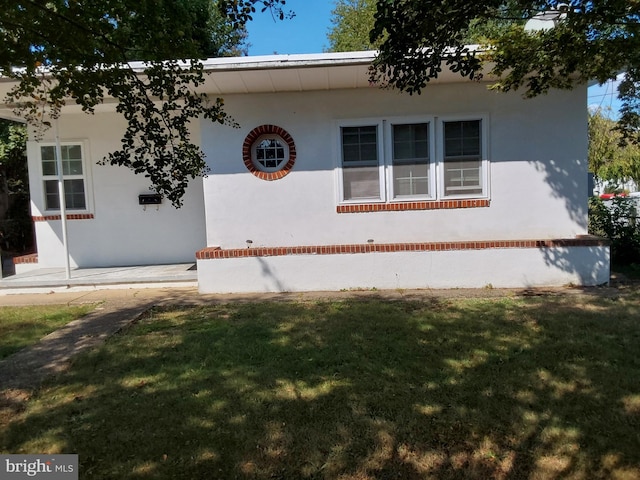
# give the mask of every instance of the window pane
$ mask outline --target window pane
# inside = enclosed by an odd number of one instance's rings
[[[359,142],[359,129],[356,127],[342,127],[342,139],[344,145],[350,145],[352,144],[357,145]]]
[[[287,154],[287,150],[281,141],[276,138],[264,138],[255,145],[254,160],[254,164],[260,169],[277,169],[284,161]]]
[[[43,161],[47,160],[51,161],[51,160],[55,161],[55,147],[51,146],[42,146],[41,149],[41,157]]]
[[[458,156],[480,155],[481,150],[480,141],[480,137],[481,127],[480,120],[472,120],[470,121],[444,122],[444,138],[445,157]]]
[[[469,160],[452,161],[450,160],[445,162],[445,191],[447,195],[454,194],[478,194],[482,193],[481,182],[481,161],[478,159],[467,159]]]
[[[86,207],[85,201],[84,182],[82,179],[64,180],[65,198],[65,205],[67,209],[85,209]]]
[[[465,137],[462,142],[463,155],[480,155],[480,137]]]
[[[58,189],[58,184],[57,180],[48,180],[44,182],[45,190],[45,208],[48,210],[56,210],[60,208]]]
[[[49,146],[42,146],[41,149],[42,171],[44,176],[53,175],[57,175],[57,167],[55,157],[55,147]]]
[[[394,141],[397,142],[409,142],[412,140],[412,136],[411,125],[394,125],[393,129]]]
[[[429,194],[428,164],[424,163],[418,164],[408,164],[396,165],[393,170],[394,192],[394,198],[409,196],[421,195],[425,196]]]
[[[429,144],[428,123],[393,125],[393,168],[392,172],[393,182],[393,192],[394,198],[429,195]]]
[[[380,187],[378,161],[377,125],[372,126],[342,127],[341,132],[342,137],[343,185],[344,189],[343,194],[345,200],[363,199],[376,200],[380,199]]]
[[[42,164],[43,175],[48,176],[56,176],[57,174],[57,166],[55,161],[43,161]]]
[[[377,166],[370,166],[372,167],[343,168],[344,186],[344,200],[363,199],[380,199],[379,170]]]
[[[414,161],[419,159],[428,163],[429,157],[428,132],[429,125],[427,123],[417,124],[393,125],[393,156],[394,164],[402,160],[410,160]]]
[[[63,171],[63,175],[83,175],[82,152],[81,145],[61,145]],[[55,146],[41,146],[41,152],[43,175],[57,175],[56,149]]]
[[[82,160],[63,160],[63,175],[82,175]]]
[[[67,145],[61,147],[62,155],[62,160],[81,160],[82,158],[80,145]]]
[[[472,120],[470,121],[444,122],[444,158],[445,162],[444,171],[445,194],[449,195],[482,194],[482,184],[481,131],[481,120]]]
[[[361,164],[377,165],[378,159],[377,126],[352,127],[342,127],[342,157],[344,164],[348,163],[357,162]]]
[[[64,180],[65,196],[65,208],[72,210],[81,210],[86,209],[86,204],[84,186],[84,181],[81,179],[74,179],[72,180]],[[44,182],[45,190],[45,208],[48,210],[59,210],[60,208],[58,185],[58,180],[47,180]]]
[[[445,138],[445,157],[452,157],[459,156],[463,155],[462,143],[461,143],[460,139],[456,138]]]
[[[378,159],[377,146],[374,142],[373,144],[362,144],[360,148],[360,161],[365,162],[370,162],[377,163]]]

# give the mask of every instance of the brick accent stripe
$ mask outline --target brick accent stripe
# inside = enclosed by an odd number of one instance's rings
[[[12,260],[14,265],[17,264],[37,264],[38,262],[38,254],[36,253],[32,253],[34,254],[30,254],[19,256],[13,257]]]
[[[271,181],[281,179],[289,173],[295,164],[296,156],[296,150],[294,141],[290,134],[282,128],[274,125],[262,125],[255,128],[248,134],[243,143],[242,153],[244,165],[255,176],[263,180]],[[263,135],[277,135],[287,143],[289,151],[289,159],[283,168],[275,172],[264,172],[258,169],[253,162],[251,152],[253,144]]]
[[[586,236],[573,239],[523,240],[488,241],[462,242],[432,242],[410,243],[376,244],[360,244],[313,246],[269,247],[264,247],[237,249],[222,249],[218,247],[210,247],[196,252],[196,258],[200,260],[226,258],[257,257],[295,255],[330,255],[341,254],[406,252],[411,251],[448,251],[517,248],[539,248],[578,247],[597,247],[610,245],[607,240],[597,237]]]
[[[337,213],[363,213],[385,211],[429,210],[448,209],[473,208],[490,207],[490,200],[486,199],[476,199],[474,200],[453,200],[431,201],[407,202],[385,203],[346,204],[337,206]]]
[[[61,215],[49,215],[45,216],[32,216],[32,220],[35,222],[52,221],[57,220],[61,220]],[[67,214],[66,216],[67,220],[81,220],[94,219],[94,214]]]

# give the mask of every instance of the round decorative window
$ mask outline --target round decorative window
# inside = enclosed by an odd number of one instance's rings
[[[281,138],[278,136],[266,136],[259,139],[253,146],[252,157],[258,169],[269,172],[277,171],[288,158],[288,148]]]
[[[284,129],[273,125],[263,125],[252,130],[245,139],[243,146],[243,161],[248,170],[259,178],[266,180],[275,180],[285,177],[294,166],[296,154],[293,139]]]

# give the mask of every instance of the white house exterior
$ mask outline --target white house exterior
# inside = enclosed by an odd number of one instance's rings
[[[201,120],[193,126],[212,172],[191,185],[183,208],[176,210],[168,204],[140,206],[137,195],[148,193],[146,180],[118,167],[95,165],[110,151],[117,148],[125,123],[107,104],[92,117],[68,108],[59,121],[70,188],[76,188],[78,204],[67,212],[72,265],[82,267],[184,262],[196,258],[201,292],[238,292],[397,288],[513,287],[574,284],[591,285],[606,283],[609,277],[609,248],[601,240],[587,237],[587,124],[586,85],[525,101],[518,93],[493,93],[485,85],[446,74],[414,96],[369,85],[367,70],[374,55],[368,51],[345,54],[296,55],[207,60],[206,67],[210,74],[204,88],[212,96],[224,96],[226,110],[241,127],[236,129]],[[64,262],[57,205],[47,191],[52,136],[28,146],[33,215],[36,220],[39,266],[61,266]]]

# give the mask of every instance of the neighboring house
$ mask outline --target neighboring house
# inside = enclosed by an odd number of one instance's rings
[[[168,204],[139,206],[138,195],[148,193],[146,179],[121,168],[95,164],[119,144],[125,121],[107,104],[91,117],[70,106],[62,113],[60,123],[69,205],[69,243],[73,266],[84,267],[183,262],[196,258],[201,292],[235,292],[399,288],[508,287],[607,283],[609,276],[609,246],[587,235],[587,120],[586,85],[526,100],[518,93],[500,94],[487,90],[487,84],[444,72],[417,96],[369,85],[367,69],[374,55],[370,52],[210,59],[204,65],[210,74],[203,88],[213,96],[224,96],[226,110],[240,124],[238,130],[202,120],[193,126],[212,172],[191,185],[183,208],[177,210]],[[36,224],[39,267],[64,265],[53,165],[52,133],[44,141],[29,143],[32,208]]]

